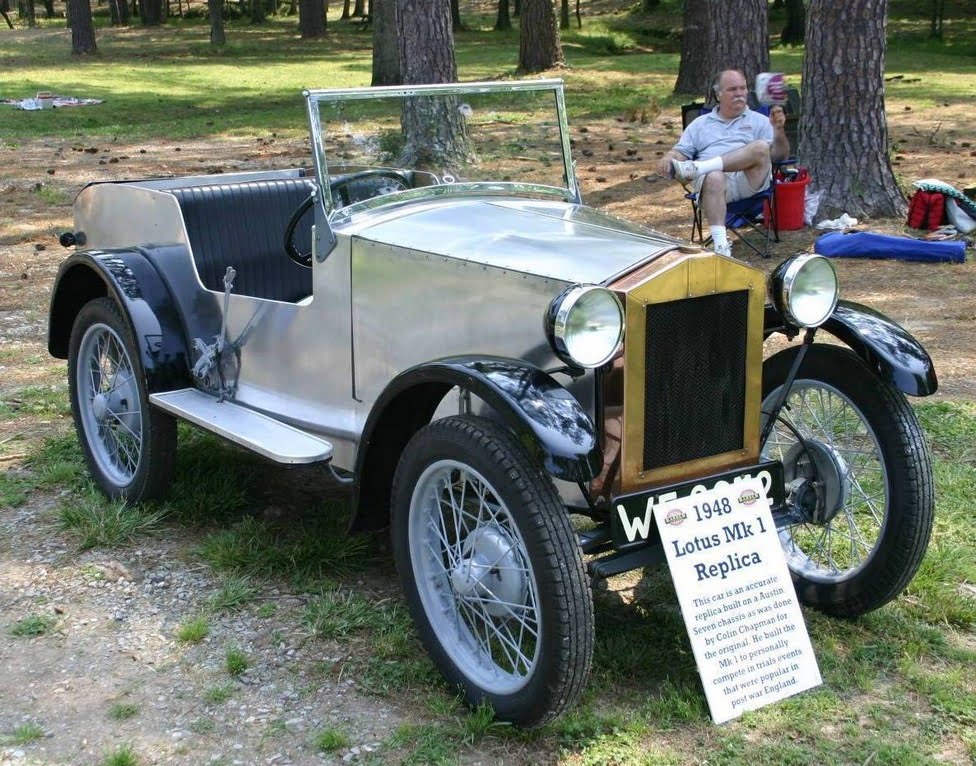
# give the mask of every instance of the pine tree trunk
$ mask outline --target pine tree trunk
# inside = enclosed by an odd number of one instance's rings
[[[531,73],[543,71],[563,64],[564,59],[561,48],[559,32],[553,7],[552,0],[522,0],[520,29],[519,70],[523,73]]]
[[[323,0],[299,0],[299,25],[302,39],[323,37],[326,31]]]
[[[561,0],[560,5],[560,17],[559,28],[562,30],[567,30],[570,26],[569,17],[570,19],[569,0]]]
[[[97,52],[97,48],[91,10],[90,0],[68,0],[68,14],[70,19],[72,34],[72,54],[81,55]]]
[[[766,0],[686,0],[680,66],[674,92],[706,96],[717,74],[726,69],[737,69],[743,72],[748,83],[753,83],[757,74],[769,69],[767,4]]]
[[[341,17],[342,21],[343,20],[349,19],[351,15],[351,0],[344,0],[343,7],[343,11]]]
[[[887,0],[850,0],[841,4],[831,0],[810,0],[803,73],[802,120],[798,154],[801,160],[811,171],[811,189],[822,192],[817,220],[836,217],[845,212],[855,217],[899,217],[905,214],[904,199],[895,180],[889,158],[884,92],[884,71]]]
[[[804,0],[786,0],[786,23],[781,34],[781,43],[784,45],[802,45],[805,37],[805,19],[806,13],[804,4]]]
[[[144,25],[149,26],[159,26],[162,22],[162,0],[142,0],[141,4],[142,18]]]
[[[930,38],[936,39],[942,42],[943,38],[943,23],[945,4],[945,0],[932,0],[932,10],[930,34]]]
[[[457,82],[457,75],[453,35],[449,6],[441,0],[396,0],[396,18],[399,66],[404,84],[441,83]],[[469,160],[469,151],[464,122],[458,97],[404,99],[401,123],[406,142],[400,162],[405,166],[435,168],[441,171],[454,171]]]
[[[210,41],[212,45],[222,46],[226,43],[222,9],[223,0],[208,0],[208,4],[210,27]]]
[[[509,10],[509,0],[498,0],[498,8],[496,20],[494,28],[497,31],[505,31],[511,29],[512,25]]]
[[[364,0],[355,0],[354,5],[353,16],[361,18],[364,14]]]
[[[402,82],[399,65],[397,46],[396,9],[395,0],[374,0],[372,11],[373,35],[372,79],[371,85],[396,85]]]
[[[265,10],[264,0],[251,0],[250,15],[250,20],[252,24],[263,24],[266,20],[266,8]]]
[[[465,31],[465,28],[460,15],[459,0],[450,0],[451,19],[453,32]]]

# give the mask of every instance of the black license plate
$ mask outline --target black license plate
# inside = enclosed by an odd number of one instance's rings
[[[783,468],[779,461],[770,461],[764,463],[674,485],[622,496],[614,499],[611,512],[611,531],[613,544],[618,550],[645,543],[649,537],[656,537],[656,528],[653,513],[654,508],[659,504],[700,491],[713,489],[721,482],[732,483],[755,477],[761,480],[771,507],[774,511],[783,509],[785,505],[785,494]]]

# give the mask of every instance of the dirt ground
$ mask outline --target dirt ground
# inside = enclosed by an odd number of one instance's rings
[[[312,676],[313,666],[334,663],[343,650],[332,646],[305,648],[295,621],[301,598],[269,588],[262,596],[281,607],[271,626],[249,613],[220,619],[206,643],[182,648],[172,638],[176,626],[201,608],[220,585],[206,569],[186,560],[193,532],[183,531],[123,553],[77,553],[49,527],[55,498],[42,498],[0,513],[0,631],[33,610],[43,609],[58,619],[57,636],[22,641],[0,640],[0,735],[27,721],[38,721],[46,733],[38,744],[0,748],[0,763],[95,764],[118,742],[131,742],[145,763],[271,764],[375,761],[374,750],[395,726],[418,715],[399,701],[361,697],[341,673]],[[208,139],[147,143],[56,138],[0,145],[0,402],[17,402],[17,391],[29,385],[65,386],[65,364],[46,353],[47,304],[58,265],[67,253],[57,242],[58,233],[72,228],[71,200],[89,181],[212,172],[293,166],[310,161],[304,140],[259,135],[249,139]],[[843,297],[871,305],[904,325],[922,341],[934,359],[940,382],[939,398],[976,400],[976,269],[971,248],[968,263],[957,265],[912,264],[893,261],[837,261]],[[646,124],[625,117],[572,128],[584,198],[598,208],[675,235],[688,236],[691,213],[679,187],[651,175],[656,158],[674,142],[680,127],[680,116],[660,115]],[[896,169],[906,181],[936,176],[960,188],[976,182],[976,154],[968,142],[972,119],[960,105],[910,112],[896,102],[889,104],[891,133],[900,147]],[[19,446],[65,424],[30,417],[0,422],[0,470],[17,470],[24,455]],[[204,698],[220,682],[222,654],[227,643],[238,643],[254,660],[253,668],[236,684],[233,700],[218,713]],[[784,232],[773,258],[765,262],[736,245],[735,255],[767,269],[784,256],[812,249],[815,231]],[[348,747],[325,759],[305,745],[314,728],[329,725],[354,733]],[[552,754],[480,753],[482,762],[550,762]],[[129,703],[142,712],[130,722],[111,720],[105,711],[114,703]],[[909,233],[899,221],[871,221],[864,228],[891,233]],[[30,118],[26,114],[6,113],[2,120]]]

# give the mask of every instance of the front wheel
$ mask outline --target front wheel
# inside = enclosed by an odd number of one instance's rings
[[[160,497],[168,488],[172,476],[176,441],[175,421],[172,417],[150,406],[138,348],[128,322],[110,298],[98,298],[87,303],[78,314],[74,323],[69,344],[69,390],[74,421],[89,469],[105,495],[135,502]]]
[[[460,688],[471,706],[487,701],[499,719],[527,726],[545,723],[573,703],[583,689],[589,671],[593,645],[592,597],[584,576],[581,554],[567,514],[553,486],[509,432],[489,420],[465,416],[439,420],[418,432],[406,447],[397,469],[393,489],[393,544],[401,584],[423,644],[449,683]]]
[[[763,452],[763,458],[783,461],[787,483],[793,482],[803,521],[780,531],[780,537],[799,598],[804,603],[832,615],[852,617],[876,609],[897,596],[909,584],[924,556],[933,523],[934,497],[930,458],[918,420],[902,394],[882,381],[851,351],[836,346],[813,345],[809,350]],[[799,350],[792,347],[767,359],[763,373],[764,419],[776,399]]]

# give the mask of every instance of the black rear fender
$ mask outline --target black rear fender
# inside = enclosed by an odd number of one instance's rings
[[[73,253],[61,266],[52,291],[49,320],[48,350],[56,358],[67,358],[71,333],[77,314],[85,304],[96,298],[108,296],[114,299],[131,323],[150,391],[170,390],[190,385],[190,357],[185,337],[174,302],[166,285],[153,265],[140,249],[106,251],[92,250]]]

